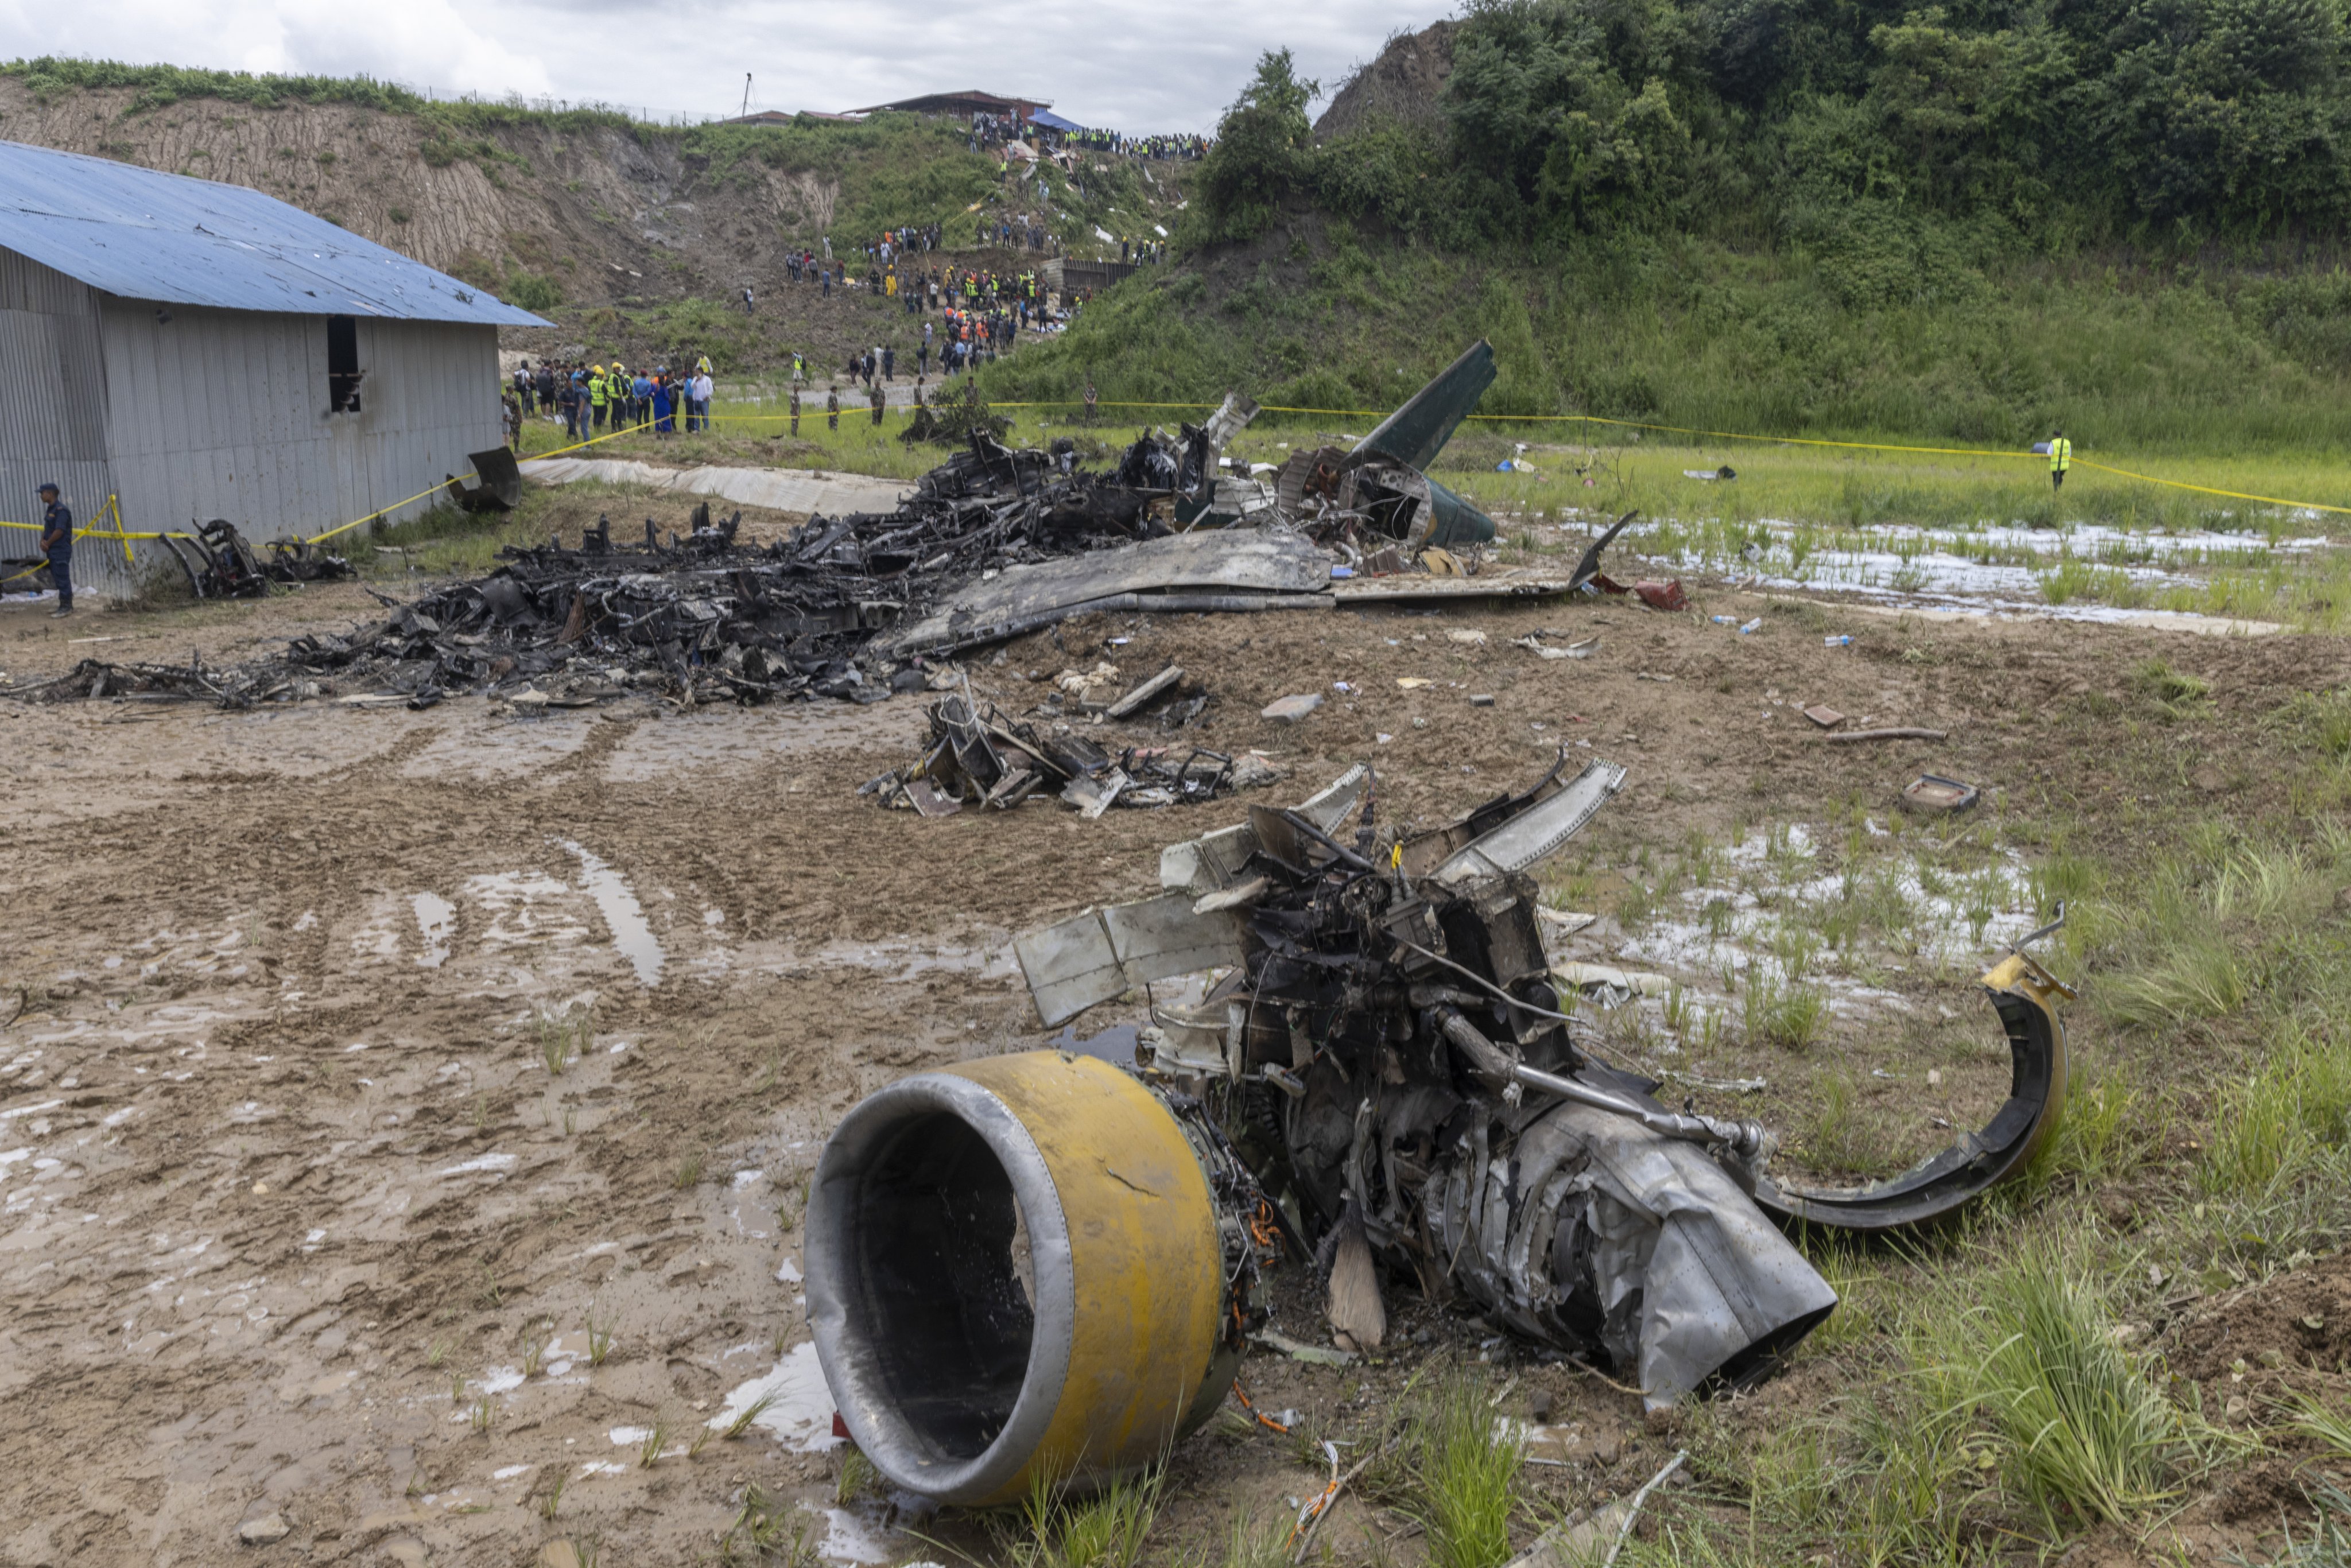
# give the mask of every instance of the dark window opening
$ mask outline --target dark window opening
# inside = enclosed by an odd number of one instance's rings
[[[361,410],[360,389],[364,373],[360,368],[354,319],[344,316],[329,317],[327,324],[328,364],[330,397],[330,413],[357,413]]]

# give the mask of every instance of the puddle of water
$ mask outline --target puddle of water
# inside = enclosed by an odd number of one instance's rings
[[[448,957],[450,937],[455,930],[456,909],[451,903],[434,893],[423,892],[413,895],[412,902],[424,949],[416,961],[420,967],[439,967]]]
[[[482,949],[494,951],[520,946],[559,946],[586,941],[591,935],[589,925],[567,905],[576,903],[576,891],[546,873],[535,870],[475,874],[463,883],[462,895],[477,906],[483,920],[477,941]]]
[[[835,1405],[820,1366],[813,1341],[795,1346],[769,1372],[737,1386],[729,1393],[722,1408],[706,1424],[722,1430],[763,1398],[770,1401],[751,1424],[768,1430],[787,1447],[801,1452],[828,1452],[841,1441],[831,1433]]]
[[[2123,621],[2141,612],[2126,606],[2090,601],[2080,591],[2064,603],[2051,603],[2043,578],[2060,569],[2101,575],[2142,601],[2158,600],[2167,591],[2200,589],[2199,571],[2252,566],[2316,549],[2329,542],[2323,537],[2283,538],[2206,531],[2159,535],[2086,524],[2051,531],[2001,525],[1960,529],[1886,525],[1841,529],[1805,529],[1768,518],[1751,527],[1771,540],[1754,559],[1728,556],[1710,540],[1664,550],[1659,557],[1685,572],[1729,570],[1741,581],[1772,589],[1829,589],[1868,601],[1908,607],[1999,610],[2070,620]],[[1663,534],[1665,543],[1687,537],[1682,524],[1666,520],[1635,526],[1634,534]]]
[[[786,963],[809,963],[872,970],[904,981],[931,973],[951,974],[986,979],[1010,977],[1019,972],[1009,942],[983,947],[894,941],[863,943],[836,939],[804,954],[786,949]]]
[[[641,984],[650,988],[657,985],[665,958],[638,901],[620,872],[575,841],[558,840],[559,844],[580,862],[582,868],[581,884],[596,903],[615,946],[632,964]]]
[[[1724,852],[1725,875],[1679,894],[1683,917],[1661,917],[1618,946],[1621,958],[1705,973],[1720,967],[1784,969],[1762,952],[1772,928],[1848,894],[1846,873],[1820,873],[1810,835],[1801,824],[1791,828],[1776,862],[1765,835],[1760,831]],[[1903,930],[1873,932],[1874,942],[1906,934],[1915,939],[1913,961],[1930,967],[1961,965],[2003,947],[2034,926],[2026,866],[2010,853],[1982,871],[1962,874],[1938,871],[1911,857],[1867,862],[1855,871],[1849,891],[1905,913]],[[1823,943],[1813,960],[1834,967],[1836,956]]]
[[[894,1510],[893,1505],[875,1499],[848,1508],[835,1507],[810,1511],[820,1511],[827,1523],[826,1536],[817,1550],[820,1556],[835,1563],[867,1564],[890,1563],[895,1557],[905,1538],[886,1522]]]
[[[1135,1064],[1141,1026],[1134,1024],[1113,1025],[1092,1036],[1077,1037],[1073,1024],[1066,1026],[1046,1042],[1049,1048],[1073,1054],[1093,1057],[1123,1068],[1133,1068]]]
[[[2035,919],[2027,867],[2011,852],[1975,872],[1941,871],[1913,855],[1864,859],[1847,873],[1822,873],[1810,834],[1796,824],[1775,847],[1761,831],[1722,851],[1706,886],[1683,888],[1660,914],[1614,946],[1617,963],[1664,969],[1685,993],[1688,1021],[1678,1030],[1667,1023],[1667,1001],[1636,996],[1622,1004],[1641,1009],[1659,1056],[1671,1057],[1707,1034],[1707,1016],[1726,1017],[1737,1007],[1729,993],[1764,984],[1813,988],[1833,1014],[1854,1018],[1876,1010],[1909,1011],[1913,1004],[1898,992],[1866,984],[1853,971],[1877,968],[1896,972],[1967,970],[2031,930]],[[1872,916],[1848,950],[1834,949],[1818,933],[1847,896],[1862,902]]]
[[[494,1153],[471,1159],[434,1173],[442,1176],[478,1172],[502,1172],[514,1168],[518,1162],[518,1156],[509,1154]]]

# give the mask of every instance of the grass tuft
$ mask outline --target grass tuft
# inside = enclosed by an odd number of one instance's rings
[[[1497,1426],[1483,1384],[1468,1373],[1456,1373],[1435,1385],[1411,1419],[1403,1442],[1416,1482],[1408,1510],[1426,1528],[1430,1568],[1498,1568],[1511,1558],[1510,1530],[1522,1455],[1522,1442]]]
[[[853,1442],[843,1445],[835,1487],[835,1502],[840,1505],[846,1505],[870,1491],[878,1490],[882,1482],[880,1471]],[[733,1435],[734,1428],[730,1427],[729,1436]]]
[[[2351,1054],[2341,1041],[2299,1031],[2273,1043],[2264,1062],[2251,1077],[2222,1086],[2200,1175],[2208,1191],[2241,1194],[2262,1192],[2327,1149],[2341,1147],[2351,1126]]]
[[[561,1077],[572,1063],[586,1055],[593,1042],[592,1013],[583,1009],[559,1014],[541,1013],[534,1026],[538,1052],[551,1077]]]
[[[1004,1558],[1017,1568],[1135,1568],[1164,1500],[1165,1469],[1156,1468],[1142,1475],[1119,1478],[1086,1498],[1072,1500],[1065,1484],[1037,1475],[1011,1525],[999,1527],[999,1545]]]
[[[1988,1277],[1977,1326],[1988,1342],[1973,1371],[1972,1405],[1986,1412],[2004,1444],[2002,1458],[2013,1484],[2052,1513],[2064,1509],[2085,1522],[2128,1522],[2171,1497],[2189,1449],[2184,1420],[2119,1343],[2099,1295],[2068,1265],[2045,1248],[2031,1251]]]
[[[740,1437],[774,1403],[775,1396],[768,1395],[759,1397],[732,1418],[722,1433],[725,1438],[731,1440]],[[862,1453],[858,1458],[862,1460]]]
[[[2174,670],[2161,659],[2150,659],[2134,671],[2134,683],[2147,695],[2168,718],[2187,719],[2205,716],[2210,712],[2210,683],[2199,677]]]
[[[738,1542],[758,1558],[776,1561],[789,1568],[813,1568],[818,1560],[813,1534],[816,1517],[787,1498],[755,1483],[747,1490],[742,1508],[720,1542],[720,1561],[732,1563]]]

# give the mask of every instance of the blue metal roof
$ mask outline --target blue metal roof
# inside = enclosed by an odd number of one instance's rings
[[[1080,131],[1081,127],[1054,113],[1050,109],[1040,109],[1028,116],[1031,122],[1041,127],[1063,132],[1074,132]]]
[[[542,319],[266,194],[246,187],[185,177],[103,159],[0,141],[0,245],[108,293],[141,300],[247,310],[524,326],[549,325]]]

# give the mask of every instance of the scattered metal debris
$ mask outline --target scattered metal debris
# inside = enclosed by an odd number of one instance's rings
[[[1904,808],[1916,812],[1950,814],[1964,810],[1975,805],[1980,798],[1980,790],[1974,786],[1938,775],[1923,774],[1902,791],[1897,802]]]
[[[1824,737],[1831,741],[1846,743],[1889,739],[1915,739],[1938,741],[1948,738],[1948,732],[1940,729],[1919,727],[1884,727],[1844,732]]]
[[[1044,731],[1030,722],[1008,718],[991,706],[984,716],[977,713],[967,693],[946,697],[930,707],[930,739],[920,760],[867,781],[857,792],[931,818],[954,814],[968,805],[1008,810],[1035,798],[1057,795],[1092,820],[1113,806],[1141,808],[1201,801],[1273,781],[1281,775],[1256,756],[1234,757],[1201,747],[1126,747],[1113,753],[1061,722]],[[1145,685],[1166,695],[1175,685],[1162,676]]]
[[[468,486],[453,476],[448,478],[445,489],[452,501],[465,511],[476,513],[510,511],[521,503],[523,481],[517,453],[503,446],[468,455],[467,461],[474,469],[475,485]]]
[[[1834,1295],[1771,1223],[1796,1219],[1852,1229],[1883,1229],[1946,1217],[2005,1176],[2053,1132],[2062,1113],[2065,1058],[2050,998],[2069,994],[2019,952],[1984,977],[2015,1057],[2012,1096],[1992,1124],[1899,1177],[1847,1191],[1782,1185],[1767,1174],[1778,1141],[1762,1124],[1669,1110],[1654,1097],[1660,1085],[1608,1065],[1572,1025],[1566,997],[1622,1002],[1667,984],[1660,977],[1549,962],[1528,872],[1562,847],[1623,785],[1624,770],[1602,760],[1571,775],[1565,757],[1527,793],[1494,800],[1450,827],[1406,835],[1379,828],[1373,777],[1360,767],[1296,810],[1252,808],[1248,822],[1167,850],[1157,899],[1090,911],[1014,944],[1042,1018],[1052,1026],[1134,988],[1203,969],[1225,971],[1197,1006],[1155,1008],[1148,1067],[1214,1103],[1269,1191],[1328,1246],[1357,1226],[1390,1275],[1465,1292],[1498,1322],[1533,1340],[1598,1357],[1637,1382],[1651,1404],[1760,1378],[1834,1305]]]
[[[1625,770],[1603,760],[1571,774],[1565,754],[1534,787],[1426,832],[1381,827],[1375,778],[1360,765],[1293,810],[1252,807],[1247,821],[1165,849],[1156,898],[1096,909],[1016,939],[1015,951],[1047,1027],[1161,980],[1207,972],[1212,984],[1196,1005],[1155,1007],[1132,1073],[1092,1057],[1050,1051],[977,1061],[903,1080],[854,1108],[826,1145],[808,1207],[810,1322],[845,1429],[892,1484],[963,1505],[1016,1498],[1045,1467],[1113,1473],[1151,1464],[1214,1410],[1250,1337],[1296,1354],[1299,1342],[1269,1336],[1258,1271],[1281,1253],[1319,1260],[1357,1350],[1382,1334],[1381,1277],[1471,1300],[1493,1322],[1577,1361],[1602,1360],[1652,1406],[1760,1379],[1835,1306],[1836,1296],[1773,1222],[1883,1230],[1947,1218],[2017,1169],[2060,1124],[2068,1063],[2053,999],[2072,995],[2022,951],[2035,931],[1983,978],[2014,1056],[2012,1094],[1991,1124],[1898,1177],[1848,1190],[1793,1186],[1768,1175],[1778,1140],[1760,1123],[1667,1109],[1656,1082],[1609,1065],[1578,1032],[1540,937],[1531,870],[1562,849],[1623,786]],[[939,757],[1009,744],[952,698],[941,704]],[[1620,1540],[1637,1500],[1609,1520]]]

